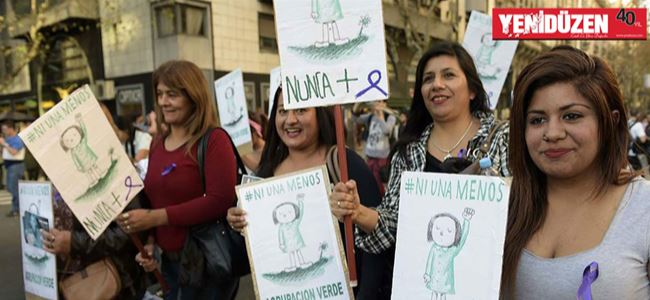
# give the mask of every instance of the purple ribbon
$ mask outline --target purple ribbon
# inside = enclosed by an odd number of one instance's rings
[[[368,74],[367,80],[370,85],[356,94],[355,98],[359,98],[371,89],[374,88],[380,91],[384,96],[388,96],[388,94],[380,87],[378,85],[381,80],[382,76],[380,71],[375,69]],[[375,74],[378,76],[376,80],[373,80],[373,74]]]
[[[599,273],[598,265],[596,262],[592,262],[584,269],[583,274],[583,279],[577,294],[577,300],[592,300],[591,285],[595,282],[598,277]]]
[[[459,159],[464,157],[465,151],[465,149],[463,148],[461,148],[458,153],[458,157]]]
[[[54,199],[57,204],[61,201],[63,200],[61,195],[57,190],[54,194]]]
[[[165,176],[172,172],[176,167],[176,165],[177,164],[173,163],[172,164],[164,168],[161,174],[161,176]]]
[[[144,185],[138,184],[133,184],[131,176],[127,176],[124,183],[125,185],[128,189],[126,197],[126,201],[130,200],[129,199],[130,193],[133,187],[141,187]]]

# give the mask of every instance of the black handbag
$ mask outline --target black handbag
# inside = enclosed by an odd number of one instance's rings
[[[203,268],[206,276],[217,281],[228,281],[234,278],[240,277],[250,273],[250,267],[244,237],[229,226],[224,218],[211,223],[199,224],[191,227],[184,251],[188,249],[190,253],[197,250],[203,254],[197,258],[202,261]],[[197,158],[204,193],[206,185],[204,169],[205,159],[205,155],[209,138],[213,129],[211,129],[198,141]],[[239,181],[246,172],[242,161],[229,135],[226,133],[229,139],[236,157],[238,169],[237,170],[237,180]],[[190,278],[188,284],[193,285],[201,284],[201,278]],[[193,263],[201,265],[201,262],[193,261],[195,262],[186,261],[191,264]],[[188,245],[188,243],[194,243],[194,245]],[[216,130],[224,130],[219,128]]]

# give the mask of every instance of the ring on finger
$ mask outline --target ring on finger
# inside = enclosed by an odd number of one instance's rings
[[[131,226],[129,225],[126,226],[127,231],[131,231]]]
[[[341,205],[340,206],[341,202],[340,200],[339,200],[337,201],[337,205],[340,209]]]

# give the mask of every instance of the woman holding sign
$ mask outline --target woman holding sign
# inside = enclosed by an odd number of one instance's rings
[[[328,151],[336,144],[336,137],[334,129],[334,117],[330,109],[325,107],[285,110],[282,99],[282,89],[277,90],[266,134],[268,138],[263,150],[259,167],[256,173],[259,177],[267,178],[290,173],[322,165],[328,162],[328,157],[333,153]],[[390,291],[381,289],[387,285],[382,282],[390,282],[388,273],[384,273],[387,258],[382,255],[373,255],[357,249],[356,256],[359,273],[359,285],[356,294],[356,299],[383,299],[390,296]],[[349,176],[359,181],[359,190],[364,196],[364,205],[373,207],[379,204],[380,196],[378,187],[370,170],[361,157],[351,150],[347,150]],[[227,219],[231,226],[240,232],[247,224],[244,211],[240,208],[229,208]],[[333,170],[328,166],[330,173],[330,181],[335,183],[339,174],[332,174]]]
[[[352,180],[346,183],[338,183],[330,197],[330,204],[335,215],[340,218],[349,215],[360,230],[355,242],[361,249],[373,253],[381,253],[393,248],[395,244],[400,193],[401,174],[406,171],[457,173],[487,155],[502,176],[508,176],[507,156],[508,126],[499,126],[488,106],[488,98],[478,75],[474,62],[466,50],[457,43],[447,42],[440,42],[424,54],[417,65],[414,97],[406,125],[390,156],[391,165],[387,191],[380,205],[375,209],[363,206],[363,196],[357,192],[357,183]],[[480,149],[483,145],[487,146],[485,155]]]
[[[117,220],[128,233],[153,229],[153,233],[149,238],[146,248],[153,254],[154,244],[162,249],[161,270],[172,290],[164,298],[166,299],[188,299],[231,299],[238,284],[238,278],[218,283],[205,277],[205,273],[193,264],[181,265],[181,259],[185,258],[184,246],[191,226],[212,222],[225,217],[228,208],[232,206],[235,198],[236,170],[235,155],[229,138],[224,130],[212,130],[205,155],[205,179],[207,183],[204,191],[197,161],[197,142],[211,128],[217,128],[216,112],[207,82],[199,68],[193,63],[186,61],[170,61],[160,66],[153,74],[156,100],[155,107],[159,120],[168,130],[161,132],[153,142],[150,150],[148,170],[145,182],[145,191],[150,201],[152,209],[139,209],[122,214]],[[145,259],[138,254],[135,259],[149,272],[157,267],[155,259]],[[191,286],[188,277],[194,278],[196,272],[203,282]]]
[[[568,46],[560,46],[536,58],[520,74],[514,89],[514,99],[511,121],[510,159],[513,176],[505,245],[502,284],[502,294],[511,299],[591,299],[591,294],[596,299],[650,299],[650,285],[648,266],[650,259],[650,245],[648,241],[650,206],[650,185],[630,169],[627,158],[628,132],[625,106],[615,75],[605,61]]]

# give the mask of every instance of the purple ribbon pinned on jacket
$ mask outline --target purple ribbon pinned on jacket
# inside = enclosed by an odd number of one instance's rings
[[[591,285],[595,282],[598,277],[599,273],[598,265],[596,262],[592,262],[584,269],[583,274],[583,279],[577,294],[577,300],[592,300]]]

